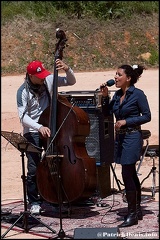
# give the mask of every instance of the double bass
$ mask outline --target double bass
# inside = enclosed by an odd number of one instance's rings
[[[56,45],[54,67],[53,92],[51,103],[49,107],[43,112],[38,122],[51,129],[51,135],[44,144],[45,146],[45,153],[40,162],[37,168],[36,176],[38,189],[42,197],[47,201],[53,203],[59,203],[59,191],[61,191],[61,202],[74,202],[78,200],[83,200],[89,198],[94,193],[97,184],[96,169],[96,162],[94,158],[89,157],[85,145],[85,140],[90,131],[90,124],[88,114],[80,108],[71,104],[66,97],[58,95],[58,89],[57,91],[58,73],[55,62],[57,58],[62,59],[63,54],[63,50],[67,41],[65,33],[61,30],[57,30],[56,35],[59,40]]]

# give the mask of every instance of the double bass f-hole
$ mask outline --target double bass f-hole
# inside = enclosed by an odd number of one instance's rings
[[[67,150],[67,153],[68,159],[71,164],[75,164],[76,163],[76,159],[74,158],[73,157],[73,162],[71,157],[70,148],[69,149],[68,145],[64,145],[63,148]]]

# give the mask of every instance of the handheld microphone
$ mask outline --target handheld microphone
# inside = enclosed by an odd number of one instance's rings
[[[115,80],[113,79],[109,79],[111,80],[108,80],[102,88],[106,86],[110,87],[114,85],[115,84]],[[99,88],[97,89],[95,90],[97,91],[101,89]]]

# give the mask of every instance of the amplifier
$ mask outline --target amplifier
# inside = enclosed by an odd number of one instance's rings
[[[71,104],[75,104],[77,106],[81,108],[85,108],[95,109],[95,108],[97,109],[101,107],[101,100],[102,96],[100,92],[92,91],[69,91],[67,92],[59,92],[59,94],[66,97]]]

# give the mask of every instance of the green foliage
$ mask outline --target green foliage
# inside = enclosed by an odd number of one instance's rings
[[[152,48],[150,51],[151,55],[149,59],[149,64],[153,65],[152,66],[160,64],[159,63],[159,55],[157,50],[156,52],[156,50]]]
[[[57,14],[61,13],[66,14],[69,18],[75,16],[79,19],[85,16],[91,16],[96,17],[100,19],[106,19],[127,18],[134,13],[141,14],[151,14],[159,11],[159,1],[129,1],[131,2],[125,1],[1,1],[2,17],[2,23],[8,20],[12,20],[14,16],[18,15],[22,15],[29,18],[35,16],[40,19],[47,18],[54,18]]]
[[[50,18],[51,19],[55,19],[57,13],[56,9],[52,3],[53,2],[47,1],[6,1],[2,1],[1,4],[2,12],[1,10],[2,16],[1,14],[2,24],[3,24],[8,21],[13,19],[14,17],[19,15],[24,16],[29,19],[31,19],[34,17],[42,21],[42,20]]]

